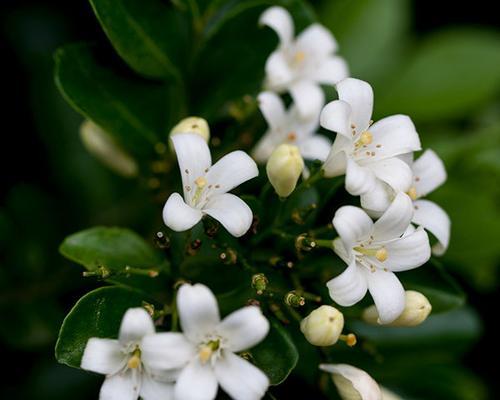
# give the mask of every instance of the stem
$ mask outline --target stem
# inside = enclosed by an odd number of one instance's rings
[[[320,169],[308,178],[305,180],[296,188],[295,193],[298,193],[304,190],[309,188],[315,183],[320,180],[324,177],[324,172],[322,168],[320,168]]]
[[[333,247],[333,239],[314,239],[313,241],[316,245],[315,247],[327,248],[332,249]]]
[[[176,294],[174,294],[174,297],[172,301],[171,308],[171,331],[173,332],[178,331],[178,312],[176,304]]]

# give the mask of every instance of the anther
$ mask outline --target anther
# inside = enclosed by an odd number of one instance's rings
[[[388,257],[388,251],[383,247],[378,250],[377,251],[375,254],[376,259],[382,262],[384,262]]]

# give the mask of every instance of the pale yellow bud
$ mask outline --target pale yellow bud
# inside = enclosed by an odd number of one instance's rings
[[[276,192],[281,197],[288,197],[293,191],[304,168],[304,162],[297,146],[286,144],[281,144],[274,150],[269,159],[266,166],[267,175],[269,180]]]
[[[343,329],[344,323],[344,318],[342,313],[332,306],[323,305],[313,311],[305,318],[301,321],[300,328],[307,340],[312,344],[318,346],[331,346],[337,342]]]
[[[196,134],[200,136],[208,142],[210,135],[210,130],[207,122],[205,119],[198,117],[187,117],[179,122],[176,126],[174,126],[170,132],[170,137],[178,134],[189,133]]]
[[[136,162],[116,141],[113,137],[96,124],[89,120],[85,120],[80,127],[80,135],[82,143],[89,153],[95,157],[101,162],[115,172],[125,177],[135,177],[138,173],[138,166]]]
[[[401,327],[411,327],[419,325],[426,320],[432,310],[432,306],[428,300],[423,294],[416,291],[409,290],[405,292],[405,307],[401,315],[395,320],[386,326]],[[363,310],[362,319],[366,322],[375,325],[380,325],[378,313],[376,307],[373,305]]]

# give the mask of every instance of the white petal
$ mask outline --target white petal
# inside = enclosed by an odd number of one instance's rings
[[[343,206],[337,210],[333,219],[332,222],[340,238],[345,245],[346,249],[350,249],[356,245],[356,243],[366,240],[372,233],[374,226],[373,222],[369,216],[360,208],[353,206]]]
[[[275,6],[269,8],[262,13],[259,20],[259,24],[268,26],[274,30],[278,34],[282,46],[286,46],[292,41],[294,34],[294,24],[291,16],[287,10],[282,7]]]
[[[345,174],[347,165],[347,159],[346,152],[351,145],[351,140],[347,138],[340,134],[337,134],[329,154],[323,166],[325,177],[334,177],[339,176]]]
[[[248,231],[252,223],[253,217],[252,211],[246,203],[238,197],[232,194],[227,193],[214,196],[214,197],[209,200],[204,209],[203,212],[218,220],[230,234],[236,237],[241,237]]]
[[[211,157],[209,148],[207,143],[200,135],[189,133],[173,135],[171,139],[174,146],[181,174],[184,193],[184,198],[188,198],[188,194],[187,187],[192,187],[194,180],[205,175],[205,170],[211,166]]]
[[[229,351],[225,351],[222,357],[215,363],[215,373],[218,381],[224,391],[232,398],[239,400],[260,400],[265,394],[269,385],[269,380],[263,372],[249,362]]]
[[[279,129],[284,123],[286,116],[286,112],[284,104],[282,100],[276,93],[268,91],[264,91],[258,95],[258,102],[259,108],[270,128],[273,130]]]
[[[323,109],[320,116],[320,125],[326,129],[339,133],[349,139],[348,143],[351,143],[351,138],[352,136],[350,126],[351,106],[347,102],[340,100],[336,100],[327,104]]]
[[[287,60],[286,55],[283,50],[276,50],[269,56],[266,62],[265,68],[266,74],[266,80],[265,85],[268,89],[273,90],[280,91],[284,90],[287,86],[293,79],[293,71],[291,70]]]
[[[410,234],[406,234],[400,239],[387,243],[385,247],[388,253],[388,257],[386,261],[380,264],[384,265],[390,270],[395,272],[408,270],[419,267],[429,260],[431,254],[428,235],[421,227]]]
[[[125,365],[126,357],[122,350],[122,346],[118,340],[97,338],[90,338],[87,343],[81,362],[81,368],[90,371],[102,374],[113,374],[117,372]]]
[[[142,400],[174,400],[174,383],[169,383],[161,382],[153,379],[146,374],[143,377],[140,393]]]
[[[233,352],[238,352],[251,348],[262,341],[266,336],[269,330],[269,322],[264,316],[259,308],[255,306],[248,306],[233,312],[223,319],[217,329],[218,333],[227,340],[227,348]]]
[[[375,176],[379,179],[385,182],[396,191],[406,192],[410,189],[413,175],[410,167],[405,162],[398,158],[394,157],[375,161],[365,165],[375,174]]]
[[[213,185],[214,188],[210,190],[210,196],[227,192],[258,175],[258,168],[254,160],[249,155],[242,151],[234,151],[219,159],[208,171],[205,177],[208,185]]]
[[[290,93],[299,112],[302,118],[305,119],[311,118],[317,114],[324,104],[324,93],[319,85],[315,83],[306,81],[300,81],[293,84],[290,88]]]
[[[151,317],[145,309],[139,307],[137,308],[131,308],[127,310],[123,317],[120,328],[119,335],[119,341],[123,344],[127,344],[131,342],[139,341],[146,335],[155,333],[155,329],[153,321]]]
[[[369,216],[374,217],[379,217],[385,212],[392,202],[394,198],[395,194],[393,190],[384,182],[378,179],[377,179],[375,184],[371,191],[365,193],[360,196],[360,201],[362,208],[366,211]]]
[[[160,370],[180,368],[187,364],[190,359],[194,357],[196,350],[192,344],[186,339],[182,333],[168,332],[164,332],[146,336],[142,340],[140,347],[142,352],[141,357],[145,366],[151,369],[156,369]]]
[[[99,400],[138,400],[141,382],[140,376],[137,370],[127,370],[127,371],[106,377],[100,391]]]
[[[409,196],[403,193],[398,193],[390,206],[378,220],[374,224],[373,236],[376,242],[391,240],[401,237],[410,224],[413,214],[413,204]]]
[[[352,249],[347,250],[341,239],[339,237],[333,240],[333,249],[336,254],[348,265],[350,264],[353,259],[354,255]]]
[[[435,255],[442,255],[446,250],[449,243],[451,223],[450,218],[444,210],[436,204],[427,200],[418,200],[414,202],[414,215],[412,221],[416,224],[420,225],[434,235],[439,242],[433,246],[432,250]]]
[[[402,284],[393,272],[376,268],[372,271],[362,270],[368,282],[368,289],[374,300],[379,316],[380,322],[383,324],[387,324],[393,321],[403,312],[405,305],[405,293]]]
[[[322,370],[341,377],[350,382],[353,387],[357,392],[360,400],[382,400],[382,396],[380,388],[376,381],[368,374],[364,371],[360,369],[347,364],[322,364],[318,367]],[[342,380],[340,382],[335,378],[335,382],[341,394],[345,389],[352,397],[353,395],[349,390],[349,386],[345,386]]]
[[[306,56],[313,57],[314,61],[325,57],[336,51],[338,46],[331,32],[321,25],[316,23],[311,25],[299,34],[296,39],[295,46],[295,50],[304,52]]]
[[[419,136],[413,123],[409,117],[404,115],[396,115],[384,118],[373,124],[369,129],[373,136],[373,140],[370,146],[367,147],[367,150],[374,151],[375,155],[371,159],[382,159],[420,150],[421,146]]]
[[[357,303],[365,296],[367,289],[367,282],[365,277],[361,270],[362,267],[358,267],[354,259],[343,273],[327,282],[330,297],[338,304],[342,306],[351,306]]]
[[[355,126],[357,132],[359,133],[367,129],[372,116],[373,102],[373,91],[370,85],[366,82],[352,78],[346,78],[338,83],[336,87],[339,95],[339,99],[348,103],[351,107],[352,111],[350,119]]]
[[[181,196],[177,193],[173,193],[168,199],[164,206],[162,214],[165,225],[175,231],[180,232],[190,229],[200,221],[202,217],[202,213],[201,211],[186,204]]]
[[[176,400],[212,400],[216,397],[218,386],[217,380],[213,369],[210,363],[201,364],[198,359],[195,359],[183,369],[176,383],[174,391]]]
[[[177,296],[177,305],[181,326],[184,333],[189,340],[194,343],[198,343],[208,334],[212,334],[220,321],[219,311],[217,301],[214,295],[208,287],[202,284],[197,284],[193,285],[185,284],[180,287]]]
[[[446,171],[442,161],[433,150],[428,149],[415,161],[412,168],[415,179],[414,182],[418,197],[422,197],[427,195],[445,182],[447,177]]]
[[[311,160],[316,160],[325,161],[329,154],[332,144],[329,139],[324,136],[320,135],[314,135],[298,143],[299,150],[303,158]]]
[[[370,168],[361,166],[351,159],[347,157],[347,162],[345,182],[345,187],[348,192],[352,195],[356,196],[361,195],[370,191],[375,187],[376,183],[376,178],[374,174]]]
[[[164,370],[150,369],[145,366],[146,371],[152,379],[162,382],[167,383],[171,383],[176,382],[181,371],[181,369],[172,369]]]
[[[282,140],[281,134],[274,131],[268,130],[261,138],[254,147],[252,151],[252,156],[257,162],[262,164],[266,162],[278,144],[280,144]]]
[[[349,70],[346,61],[341,57],[335,56],[331,56],[324,60],[316,71],[314,71],[314,75],[311,75],[311,78],[320,83],[334,85],[341,81],[349,76]]]

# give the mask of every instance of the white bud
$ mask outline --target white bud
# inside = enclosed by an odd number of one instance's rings
[[[85,120],[80,127],[80,135],[82,143],[87,150],[100,161],[115,172],[125,177],[133,177],[137,175],[138,171],[138,166],[136,162],[116,141],[112,136],[90,120]]]
[[[344,318],[342,313],[332,306],[323,305],[313,311],[305,318],[301,321],[300,328],[307,340],[312,344],[318,346],[331,346],[337,342],[340,336],[344,326]]]
[[[318,367],[324,371],[328,372],[332,374],[332,379],[337,389],[342,400],[381,400],[383,399],[381,391],[376,381],[371,376],[361,369],[345,364],[322,364]]]
[[[174,126],[170,132],[170,137],[178,134],[189,133],[200,135],[207,143],[210,137],[210,130],[207,122],[205,119],[198,117],[192,117],[183,118],[178,124]]]
[[[266,167],[267,175],[269,180],[276,192],[281,197],[287,197],[292,193],[296,186],[298,180],[304,168],[304,162],[297,146],[286,144],[280,144],[273,152],[268,160]]]
[[[411,327],[419,325],[426,320],[432,310],[432,306],[426,297],[422,293],[415,291],[409,290],[405,292],[405,308],[399,317],[386,326],[401,327]],[[375,325],[380,325],[379,316],[376,307],[373,305],[363,310],[362,319],[366,322]]]

